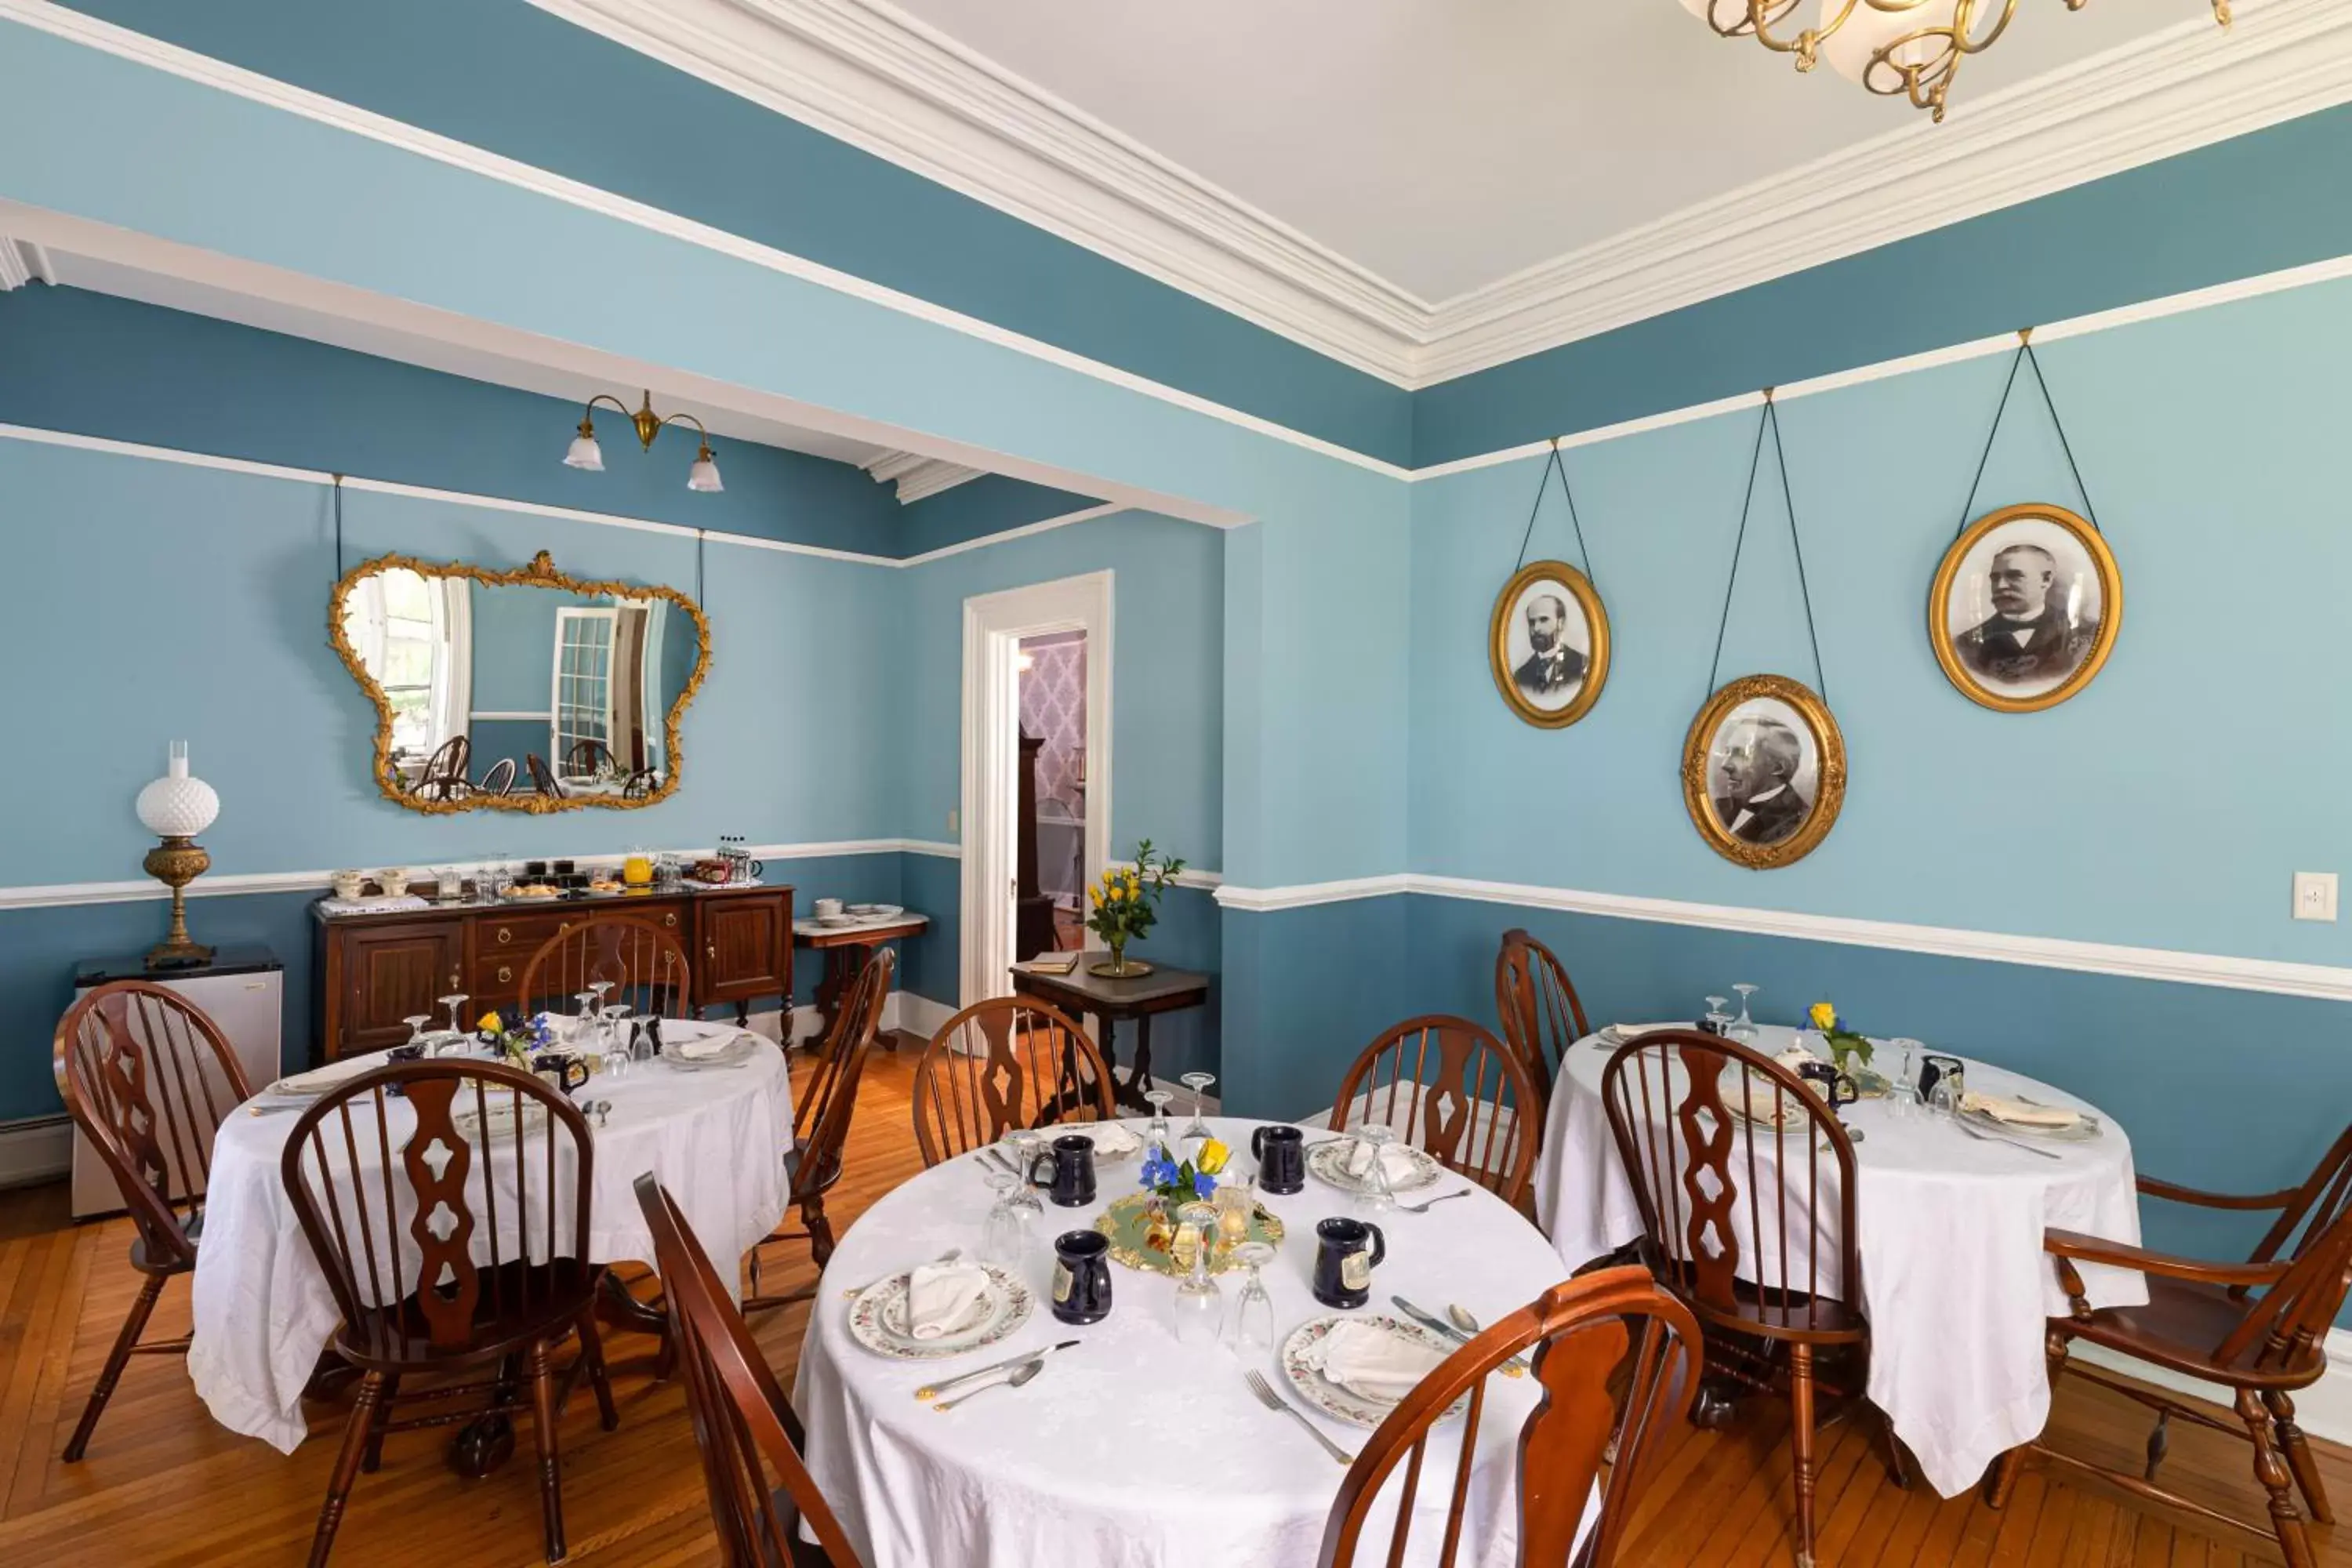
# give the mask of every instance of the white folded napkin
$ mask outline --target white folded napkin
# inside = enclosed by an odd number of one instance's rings
[[[928,1341],[940,1337],[963,1321],[985,1294],[990,1281],[984,1269],[978,1264],[960,1259],[919,1265],[909,1275],[908,1298],[909,1333],[914,1339]]]
[[[1347,1321],[1336,1324],[1315,1348],[1313,1361],[1323,1377],[1368,1399],[1391,1405],[1403,1397],[1445,1358],[1449,1352],[1406,1337],[1371,1321]]]
[[[283,1078],[273,1087],[281,1091],[299,1093],[322,1093],[347,1080],[385,1066],[387,1058],[383,1053],[370,1053],[362,1056],[341,1059],[313,1069]]]
[[[1120,1156],[1136,1152],[1141,1147],[1141,1140],[1137,1134],[1118,1122],[1101,1122],[1074,1127],[1070,1130],[1092,1140],[1097,1154],[1107,1157]]]
[[[1421,1171],[1419,1153],[1408,1145],[1393,1142],[1381,1146],[1381,1157],[1383,1169],[1392,1185],[1414,1178]],[[1349,1178],[1360,1181],[1368,1177],[1371,1167],[1371,1144],[1360,1141],[1351,1141],[1344,1153],[1341,1169]]]
[[[2078,1112],[2063,1107],[2044,1106],[1970,1090],[1962,1096],[1961,1106],[1963,1110],[1985,1115],[2001,1122],[2025,1127],[2064,1129],[2074,1125],[2082,1120]]]
[[[740,1031],[723,1031],[719,1033],[665,1044],[665,1051],[689,1060],[701,1060],[716,1057],[732,1048],[736,1044]]]

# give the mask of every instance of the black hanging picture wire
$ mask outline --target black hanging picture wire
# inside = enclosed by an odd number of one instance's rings
[[[708,530],[697,529],[696,533],[697,549],[695,601],[698,607],[705,607],[705,552]]]
[[[1513,571],[1515,575],[1525,565],[1534,527],[1539,516],[1541,502],[1551,474],[1558,472],[1577,542],[1580,566],[1588,582],[1594,579],[1580,517],[1561,458],[1559,438],[1553,437],[1545,467],[1540,475],[1537,492]]]
[[[1768,387],[1763,391],[1763,404],[1743,499],[1743,504],[1706,690],[1710,696],[1718,689],[1720,663],[1747,529],[1751,512],[1764,439],[1768,430],[1771,435],[1789,523],[1792,548],[1816,671],[1815,694],[1827,703],[1826,683],[1791,490],[1777,415],[1774,389]]]
[[[335,546],[335,581],[340,584],[344,574],[343,510],[342,505],[344,475],[338,472],[331,475],[332,510]]]
[[[2083,516],[2094,530],[2100,530],[2088,492],[2032,342],[2032,328],[2019,330],[2019,346],[2012,358],[2004,387],[1956,529],[1956,537],[1966,531],[1974,514],[1974,505],[2009,401],[2022,366],[2031,366],[2083,506]]]

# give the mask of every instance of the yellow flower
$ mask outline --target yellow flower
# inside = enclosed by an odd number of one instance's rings
[[[1230,1156],[1230,1152],[1227,1146],[1218,1140],[1211,1139],[1204,1142],[1197,1153],[1195,1166],[1199,1172],[1213,1175],[1219,1173],[1224,1169]]]
[[[1836,1027],[1838,1021],[1833,1005],[1826,1000],[1812,1005],[1809,1011],[1810,1020],[1815,1028],[1825,1033]]]
[[[1095,906],[1100,908],[1104,902],[1105,894],[1101,889],[1090,889],[1090,896]]]
[[[478,1020],[477,1026],[479,1030],[493,1034],[503,1033],[503,1024],[500,1015],[494,1010],[486,1013]]]

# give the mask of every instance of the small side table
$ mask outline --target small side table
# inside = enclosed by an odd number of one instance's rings
[[[822,953],[825,966],[814,997],[822,1020],[817,1040],[819,1046],[831,1036],[842,997],[876,949],[887,942],[919,934],[929,926],[929,916],[903,912],[899,915],[848,925],[824,926],[811,919],[796,919],[793,925],[794,945]],[[897,1049],[895,1040],[885,1040],[888,1049]]]
[[[1210,975],[1162,967],[1139,977],[1115,979],[1089,973],[1087,965],[1108,955],[1087,952],[1068,975],[1040,973],[1015,966],[1011,973],[1015,992],[1039,997],[1069,1014],[1093,1016],[1096,1039],[1111,1066],[1117,1103],[1139,1111],[1150,1109],[1142,1094],[1154,1086],[1150,1066],[1150,1026],[1152,1016],[1202,1005],[1207,999]],[[1115,1025],[1131,1019],[1137,1027],[1134,1064],[1123,1082],[1116,1072]]]

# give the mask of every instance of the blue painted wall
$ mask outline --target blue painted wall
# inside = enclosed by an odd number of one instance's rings
[[[2339,603],[2352,567],[2339,468],[2341,363],[2352,346],[2352,285],[2335,282],[2066,341],[2038,351],[2125,582],[2126,614],[2112,660],[2084,693],[2048,712],[2005,716],[1969,702],[1939,673],[1924,630],[1927,589],[1958,516],[2009,365],[1998,356],[1790,402],[1780,415],[1831,704],[1846,737],[1852,777],[1842,818],[1824,845],[1791,868],[1751,873],[1714,855],[1687,821],[1676,773],[1686,729],[1704,698],[1757,415],[1726,416],[1565,454],[1616,643],[1611,684],[1585,721],[1556,732],[1519,723],[1495,691],[1484,647],[1494,595],[1515,557],[1540,467],[1531,461],[1415,486],[1412,868],[1465,877],[2318,963],[2352,963],[2352,927],[2289,919],[2291,873],[2341,866],[2340,781],[2352,767],[2352,734],[2336,723]],[[1723,654],[1723,679],[1760,669],[1815,678],[1769,445]],[[2067,468],[2027,373],[1994,450],[1976,511],[2025,500],[2072,500]],[[1574,553],[1556,484],[1534,540],[1535,553]]]
[[[715,445],[727,489],[714,496],[684,489],[694,451],[690,430],[667,430],[649,452],[639,450],[626,421],[606,409],[597,424],[606,470],[586,474],[561,463],[582,414],[577,405],[205,317],[69,288],[33,286],[0,294],[0,421],[310,469],[475,493],[884,555],[898,554],[901,516],[892,492],[853,466],[722,437]]]
[[[646,203],[1359,449],[1402,461],[1411,437],[1409,395],[1060,238],[553,16],[520,0],[413,0],[397,6],[320,5],[300,0],[226,0],[194,8],[166,0],[87,0],[76,8],[138,31]]]

